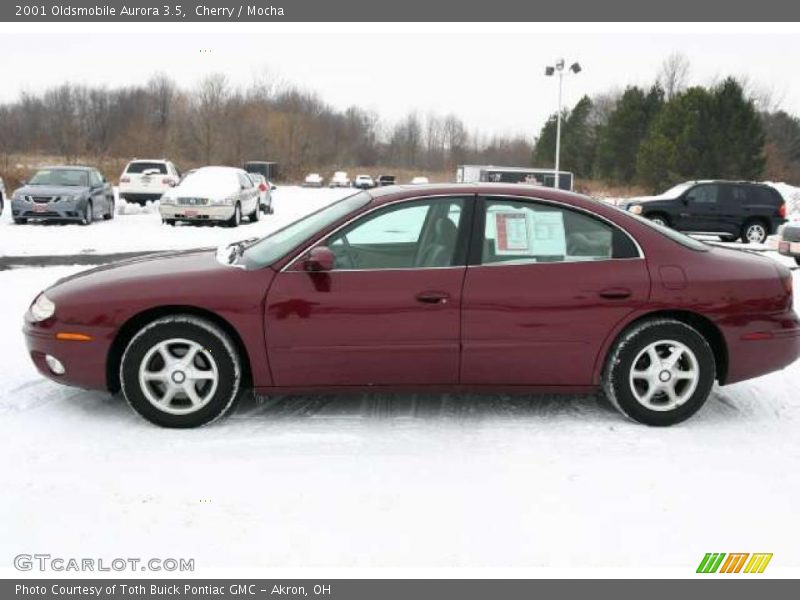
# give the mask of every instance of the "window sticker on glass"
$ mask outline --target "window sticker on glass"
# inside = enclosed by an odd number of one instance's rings
[[[495,240],[495,254],[500,255],[532,255],[531,248],[530,224],[528,218],[530,213],[515,211],[503,211],[495,214],[496,235]]]
[[[563,215],[563,211],[538,211],[532,214],[533,218],[533,254],[541,256],[561,256],[566,255],[566,238]]]

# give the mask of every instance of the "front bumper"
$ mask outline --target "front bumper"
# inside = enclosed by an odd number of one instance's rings
[[[92,341],[69,341],[56,339],[56,333],[60,328],[49,320],[42,323],[34,323],[26,316],[23,331],[29,355],[37,370],[46,377],[59,383],[90,389],[104,390],[108,388],[106,369],[106,360],[113,335],[108,329],[93,327],[80,327],[80,332],[90,336]],[[55,358],[64,366],[64,373],[59,375],[53,372],[46,362],[47,354]],[[73,326],[70,330],[76,330]]]
[[[160,206],[160,212],[162,219],[168,220],[202,222],[217,222],[229,220],[234,216],[234,205],[207,205],[203,206],[189,205],[164,205],[163,202]]]
[[[82,202],[71,200],[62,200],[57,202],[39,203],[18,199],[14,199],[11,203],[12,217],[20,219],[45,219],[82,220],[84,207]]]

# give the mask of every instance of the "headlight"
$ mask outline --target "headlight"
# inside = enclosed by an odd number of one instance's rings
[[[55,311],[55,304],[43,293],[41,293],[32,304],[30,308],[30,312],[36,322],[40,322],[52,317]]]
[[[638,215],[642,214],[642,206],[640,205],[631,205],[633,206],[629,206],[627,210],[632,213]]]

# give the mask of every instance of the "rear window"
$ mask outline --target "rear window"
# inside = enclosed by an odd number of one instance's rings
[[[156,170],[160,174],[168,174],[166,163],[150,162],[144,162],[138,161],[136,162],[130,162],[126,170],[126,173],[133,174],[141,174],[148,170]]]

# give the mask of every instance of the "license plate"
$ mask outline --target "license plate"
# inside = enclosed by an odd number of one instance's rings
[[[34,205],[33,210],[34,208],[34,212],[36,212],[43,213],[48,212],[48,206],[46,205]]]
[[[195,217],[199,215],[198,211],[194,210],[187,210],[186,209],[185,214],[187,217]]]
[[[794,242],[790,244],[790,251],[794,254],[800,254],[800,242]]]

